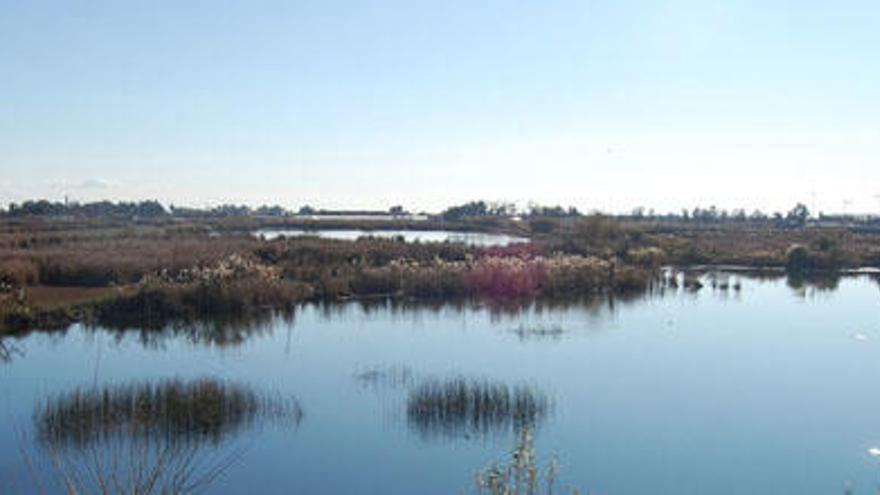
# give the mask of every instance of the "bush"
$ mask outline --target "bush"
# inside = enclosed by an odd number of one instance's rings
[[[479,259],[472,267],[468,275],[467,283],[474,295],[483,297],[500,298],[515,298],[536,295],[539,291],[545,276],[545,269],[542,262],[538,261],[511,257],[497,257],[492,256]]]
[[[39,280],[39,275],[37,266],[32,260],[22,257],[11,257],[0,261],[0,291],[13,289],[12,288],[36,284]]]
[[[289,308],[294,304],[313,297],[314,291],[310,285],[280,279],[277,268],[267,266],[239,256],[234,255],[209,268],[195,267],[172,275],[165,271],[144,278],[133,293],[123,295],[99,305],[97,312],[99,320],[115,326],[127,324],[150,327],[160,327],[171,321],[202,321],[218,317],[237,317],[272,308]]]
[[[785,258],[786,268],[789,273],[802,273],[819,270],[831,271],[852,262],[847,262],[840,251],[834,248],[830,248],[826,250],[815,250],[801,244],[793,244],[786,252]]]

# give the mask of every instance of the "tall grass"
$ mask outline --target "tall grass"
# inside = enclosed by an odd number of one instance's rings
[[[164,237],[129,237],[102,239],[63,237],[51,240],[30,241],[0,251],[0,284],[5,280],[19,285],[102,286],[135,283],[148,274],[163,270],[178,271],[201,265],[210,265],[234,254],[249,253],[255,249],[257,241],[247,237],[232,237],[219,240],[204,236],[183,235]]]
[[[240,458],[240,451],[219,448],[238,432],[269,420],[296,428],[303,413],[296,401],[260,395],[242,386],[205,379],[190,382],[170,381],[78,389],[53,397],[37,405],[35,416],[37,436],[43,457],[47,459],[61,489],[70,495],[83,493],[156,494],[192,493],[205,488]],[[45,490],[48,479],[38,478],[34,482]]]
[[[482,256],[454,262],[437,261],[426,263],[400,261],[381,267],[361,270],[357,272],[350,288],[353,294],[400,294],[421,297],[472,297],[505,300],[521,299],[539,296],[566,296],[644,290],[656,274],[656,270],[621,265],[594,257],[557,255],[548,257],[540,256],[530,258],[494,256]]]
[[[480,436],[491,433],[518,432],[525,428],[534,428],[545,418],[549,409],[549,401],[541,392],[531,387],[523,386],[510,387],[504,384],[460,378],[440,381],[432,380],[423,383],[410,392],[407,405],[407,416],[410,427],[424,438],[431,438],[439,436],[458,437]]]
[[[57,308],[52,312],[40,309],[37,301],[0,304],[0,325],[9,328],[29,328],[37,325],[62,326],[77,318],[112,327],[162,328],[172,322],[193,323],[215,320],[247,320],[268,310],[289,309],[303,301],[375,296],[447,300],[458,298],[474,298],[508,302],[537,297],[573,297],[607,293],[637,292],[646,289],[657,274],[657,269],[625,265],[613,260],[573,255],[535,256],[529,253],[505,256],[501,253],[466,255],[460,260],[426,256],[422,247],[415,247],[416,257],[394,259],[386,263],[357,257],[347,261],[323,261],[319,264],[290,269],[290,253],[276,256],[266,252],[246,255],[234,254],[210,264],[200,264],[176,270],[164,269],[146,274],[136,283],[122,286],[92,303]],[[334,241],[328,245],[335,246],[343,241]],[[273,248],[284,250],[288,245]]]
[[[80,388],[51,398],[39,404],[36,409],[35,418],[39,439],[44,445],[54,448],[80,448],[131,435],[171,443],[209,442],[215,445],[235,433],[267,419],[288,421],[296,425],[302,417],[302,410],[296,402],[261,396],[246,387],[205,379],[187,382],[174,380],[97,388]]]
[[[232,318],[245,319],[271,309],[280,308],[292,309],[293,305],[311,296],[309,288],[303,284],[282,280],[277,269],[237,255],[233,255],[209,267],[195,267],[172,274],[164,270],[158,274],[144,277],[130,294],[119,296],[96,307],[94,320],[98,323],[114,327],[129,325],[139,327],[160,328],[174,321],[192,323]]]
[[[654,281],[661,265],[670,264],[686,267],[693,263],[733,264],[784,269],[799,275],[864,265],[880,267],[880,252],[875,236],[838,229],[773,229],[743,226],[715,228],[642,224],[622,225],[605,216],[555,221],[553,230],[537,236],[538,242],[482,249],[455,243],[409,243],[391,239],[364,238],[354,242],[314,238],[297,238],[268,241],[231,233],[212,237],[208,233],[211,223],[122,225],[101,229],[94,226],[72,231],[48,221],[0,234],[0,327],[60,326],[93,314],[102,322],[133,326],[150,325],[157,327],[168,321],[201,321],[218,316],[247,318],[266,308],[287,307],[300,301],[332,301],[354,297],[385,297],[431,299],[478,298],[507,301],[537,297],[577,297],[600,293],[619,294],[644,291]],[[36,295],[20,301],[18,289],[35,285],[121,287],[110,299],[89,305],[76,303],[50,313]],[[244,272],[215,281],[193,278],[193,274],[212,273],[235,256],[274,274],[272,279]]]

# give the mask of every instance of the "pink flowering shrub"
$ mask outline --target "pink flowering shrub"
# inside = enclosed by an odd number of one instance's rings
[[[482,297],[501,298],[514,298],[535,295],[539,292],[545,277],[545,270],[543,262],[540,258],[530,259],[524,259],[517,257],[486,256],[478,259],[474,262],[467,277],[467,283],[473,295]]]

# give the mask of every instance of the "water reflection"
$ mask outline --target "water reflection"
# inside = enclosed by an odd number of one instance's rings
[[[352,308],[356,308],[366,315],[390,314],[392,316],[402,316],[418,314],[442,315],[447,314],[459,315],[476,311],[487,311],[494,322],[506,317],[517,317],[527,313],[539,314],[577,309],[591,315],[598,316],[615,311],[620,307],[636,304],[647,299],[663,297],[672,294],[657,290],[643,293],[609,294],[600,294],[584,297],[532,298],[509,300],[494,300],[469,298],[433,300],[429,299],[387,298],[375,298],[356,300],[345,302],[316,303],[322,317],[329,320],[349,315]]]
[[[200,321],[186,323],[170,321],[155,321],[149,325],[138,325],[123,321],[102,321],[97,325],[91,325],[86,328],[92,331],[104,331],[112,334],[119,340],[134,334],[141,344],[149,348],[160,347],[166,340],[182,338],[194,344],[225,347],[239,345],[252,338],[271,335],[280,320],[291,328],[295,318],[295,310],[282,310],[276,311],[264,310],[233,318],[205,318]]]
[[[759,282],[775,282],[782,281],[800,297],[804,297],[822,293],[828,293],[838,290],[841,282],[845,278],[854,278],[869,277],[874,280],[880,281],[873,273],[862,270],[797,272],[787,273],[783,269],[734,267],[711,268],[706,266],[675,273],[678,280],[685,279],[696,280],[701,288],[704,283],[716,290],[723,291],[731,290],[739,292],[744,281]]]
[[[19,356],[23,355],[22,351],[9,340],[2,337],[0,337],[0,362],[4,363],[8,363],[12,361],[14,355],[18,355]]]
[[[38,443],[61,484],[68,493],[187,493],[203,488],[239,459],[243,451],[224,447],[234,436],[268,422],[295,429],[304,416],[297,400],[261,395],[244,386],[203,379],[186,382],[174,380],[160,382],[78,389],[52,397],[36,406],[34,418]]]
[[[443,243],[443,242],[462,243],[475,246],[505,246],[516,243],[528,242],[529,238],[499,234],[493,234],[474,232],[426,230],[363,230],[341,229],[262,229],[255,232],[254,235],[269,240],[284,238],[311,236],[335,240],[354,241],[363,238],[394,239],[404,242]]]
[[[831,292],[837,290],[841,279],[841,275],[836,273],[812,273],[810,274],[792,274],[788,276],[786,281],[787,285],[801,295],[806,295],[812,292]]]
[[[325,320],[346,319],[363,316],[393,317],[460,316],[476,311],[485,312],[493,323],[506,323],[510,332],[525,341],[556,339],[566,335],[565,328],[505,321],[524,317],[575,310],[597,321],[647,301],[673,297],[697,298],[707,290],[720,297],[738,301],[748,296],[748,284],[766,282],[783,282],[799,297],[810,297],[835,292],[845,278],[876,276],[857,274],[816,273],[796,275],[777,270],[726,270],[704,267],[685,270],[669,268],[645,292],[570,298],[542,298],[504,301],[477,299],[418,300],[405,298],[381,298],[306,304],[287,310],[273,311],[267,308],[233,318],[204,315],[197,321],[185,322],[150,319],[146,321],[108,318],[85,325],[86,331],[110,333],[118,341],[133,338],[146,348],[161,348],[171,340],[182,340],[199,346],[236,347],[250,340],[269,337],[280,328],[292,329],[297,311],[317,309],[317,315]],[[7,337],[0,337],[0,365],[24,355],[25,346],[15,345]],[[15,335],[16,340],[26,339],[27,333]],[[64,336],[67,329],[51,331]]]
[[[396,390],[408,388],[414,382],[414,373],[409,367],[405,366],[396,365],[387,367],[377,367],[360,372],[355,375],[355,380],[361,387],[378,391],[383,390]]]
[[[519,432],[526,428],[534,429],[546,418],[549,408],[549,402],[545,395],[535,388],[522,385],[511,387],[505,384],[459,378],[441,381],[430,380],[423,383],[410,392],[407,403],[407,418],[410,428],[426,440],[439,437],[464,438],[509,432]]]
[[[518,337],[520,341],[543,340],[558,340],[567,332],[563,327],[556,325],[552,326],[534,325],[531,326],[521,325],[520,326],[510,330],[510,332]]]

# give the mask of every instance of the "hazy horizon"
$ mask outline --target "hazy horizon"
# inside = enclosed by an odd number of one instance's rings
[[[412,215],[434,215],[443,213],[447,208],[460,206],[466,203],[482,201],[491,207],[495,205],[514,206],[513,212],[518,215],[527,213],[531,207],[561,207],[568,210],[574,205],[554,203],[494,201],[476,198],[461,203],[450,204],[433,209],[412,208],[404,204],[394,204],[390,207],[361,207],[355,204],[344,204],[336,206],[329,206],[318,204],[289,202],[285,203],[231,202],[207,202],[200,204],[167,202],[151,198],[130,199],[105,197],[88,200],[80,200],[74,197],[67,196],[60,198],[47,198],[43,197],[25,198],[20,201],[4,204],[0,204],[0,212],[8,211],[13,203],[18,206],[28,202],[48,201],[53,203],[90,204],[105,202],[118,203],[132,202],[136,203],[157,201],[166,209],[182,209],[209,210],[226,206],[239,207],[243,206],[255,211],[262,207],[280,207],[293,214],[299,214],[300,210],[306,207],[316,210],[318,215],[324,212],[334,214],[349,212],[354,213],[389,213],[391,208],[402,207],[405,214]],[[809,215],[815,217],[821,215],[849,215],[874,217],[880,214],[872,212],[848,212],[833,210],[813,210],[807,202],[799,202],[780,209],[762,209],[745,205],[728,208],[719,207],[715,204],[696,205],[675,210],[665,210],[654,208],[649,205],[639,205],[628,210],[613,211],[596,208],[583,209],[575,207],[580,215],[632,215],[639,214],[649,216],[681,215],[684,210],[690,216],[695,210],[705,210],[713,208],[719,213],[736,214],[739,210],[750,216],[757,212],[770,216],[777,214],[789,214],[791,210],[802,205],[807,206]]]
[[[454,1],[430,5],[399,1],[355,2],[152,2],[146,5],[94,0],[85,4],[10,0],[0,13],[3,107],[0,117],[0,204],[35,198],[88,201],[157,199],[167,205],[269,204],[296,207],[385,209],[400,204],[413,211],[434,211],[473,199],[561,205],[620,214],[640,205],[663,212],[711,206],[785,212],[799,201],[821,212],[880,212],[880,57],[880,3],[866,1],[739,2],[699,1],[546,2]]]

